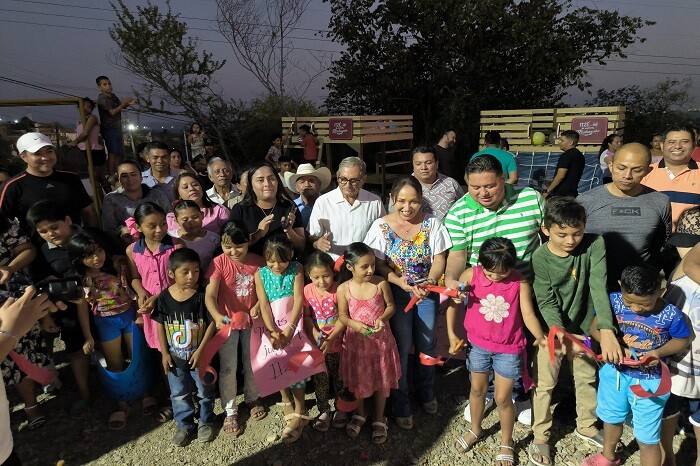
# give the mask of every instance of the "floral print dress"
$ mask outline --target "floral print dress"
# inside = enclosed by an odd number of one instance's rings
[[[25,336],[21,338],[14,347],[14,351],[36,365],[48,367],[53,364],[42,336],[40,327],[37,322]],[[0,234],[0,264],[6,265],[12,260],[14,248],[30,241],[21,231],[17,220],[11,220],[9,229],[4,233]],[[10,385],[21,382],[24,375],[9,355],[2,363],[0,367],[5,385]],[[11,279],[23,284],[30,282],[28,271],[23,270],[15,273]],[[4,302],[6,298],[4,296],[0,301]]]

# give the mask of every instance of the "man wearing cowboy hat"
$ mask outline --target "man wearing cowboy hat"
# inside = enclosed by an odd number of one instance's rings
[[[284,175],[286,184],[289,190],[301,196],[293,200],[297,206],[302,218],[302,222],[305,229],[307,229],[313,206],[321,191],[325,190],[330,184],[332,177],[330,170],[324,166],[314,170],[313,164],[300,164],[295,174],[287,171]]]

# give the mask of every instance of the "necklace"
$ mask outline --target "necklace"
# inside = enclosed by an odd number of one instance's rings
[[[397,218],[396,224],[399,228],[401,230],[407,234],[410,234],[411,230],[417,225],[409,222],[407,222],[409,226],[407,227],[399,223],[398,219]]]
[[[256,204],[263,213],[264,213],[265,217],[266,217],[272,214],[273,211],[275,206],[273,206],[270,210],[269,208],[269,212],[266,212],[262,207],[257,204]]]

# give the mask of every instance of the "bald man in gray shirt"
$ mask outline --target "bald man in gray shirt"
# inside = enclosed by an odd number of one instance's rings
[[[577,199],[585,208],[587,215],[586,232],[602,235],[605,241],[608,272],[608,291],[620,290],[618,281],[625,267],[642,263],[650,263],[661,268],[660,253],[672,229],[670,200],[666,195],[641,184],[642,178],[648,173],[651,157],[649,150],[641,144],[631,143],[623,146],[614,154],[611,170],[613,182],[581,194]]]

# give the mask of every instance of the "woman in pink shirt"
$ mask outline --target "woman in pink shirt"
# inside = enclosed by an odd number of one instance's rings
[[[230,213],[227,207],[215,203],[209,199],[196,176],[190,173],[181,173],[175,180],[173,185],[174,189],[174,196],[176,200],[192,200],[198,204],[202,212],[202,217],[203,228],[214,233],[219,234],[222,226],[228,221]],[[176,221],[174,213],[167,213],[167,222],[169,231],[176,230],[179,226]]]

